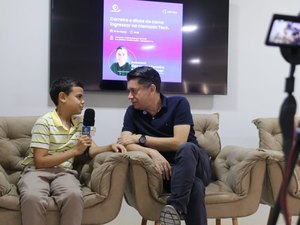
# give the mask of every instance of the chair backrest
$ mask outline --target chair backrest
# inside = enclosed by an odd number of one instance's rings
[[[272,150],[276,151],[268,151],[269,157],[268,161],[270,161],[270,168],[274,169],[276,164],[273,163],[274,161],[277,162],[280,167],[280,171],[284,171],[285,169],[283,149],[283,137],[282,132],[280,127],[279,118],[257,118],[252,121],[256,126],[259,132],[259,147],[263,149]],[[300,198],[300,168],[298,163],[294,168],[294,172],[291,180],[289,184],[289,193],[296,198]],[[275,181],[275,185],[279,185],[274,189],[276,190],[280,188],[279,186],[281,182],[282,177],[283,176],[269,169],[269,175],[271,183]],[[272,196],[270,195],[273,193],[268,190],[263,196],[263,201],[268,202],[274,202],[275,200],[271,200]],[[295,126],[297,126],[300,120],[300,118],[296,116],[295,121]],[[266,185],[272,185],[267,183]]]
[[[259,148],[276,150],[278,151],[282,151],[283,147],[283,141],[282,134],[278,118],[257,118],[252,121],[257,128],[259,133]]]
[[[282,151],[283,147],[283,138],[281,129],[279,121],[279,118],[257,118],[252,121],[255,125],[257,128],[259,132],[259,148],[275,150],[280,151]],[[295,127],[299,123],[300,119],[299,117],[295,117]]]
[[[0,117],[0,165],[5,171],[8,175],[12,174],[17,171],[21,171],[23,168],[19,163],[21,159],[22,159],[28,154],[31,137],[31,130],[34,124],[38,117]]]
[[[194,128],[196,137],[198,142],[200,146],[204,148],[212,158],[214,160],[221,150],[221,143],[220,138],[218,133],[219,125],[219,116],[218,112],[213,114],[193,114]]]

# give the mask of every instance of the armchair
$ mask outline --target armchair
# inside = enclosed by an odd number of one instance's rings
[[[237,218],[253,214],[258,208],[262,190],[263,179],[265,172],[265,154],[254,149],[248,149],[235,146],[227,146],[221,150],[221,145],[218,133],[219,123],[219,114],[202,115],[196,114],[193,115],[194,127],[199,144],[208,151],[213,160],[212,166],[214,175],[213,179],[206,189],[206,196],[205,201],[208,218],[216,218],[216,224],[221,224],[221,218],[232,218],[233,224],[238,225]],[[128,178],[125,189],[125,198],[128,204],[136,209],[142,217],[142,225],[146,224],[148,219],[154,221],[156,225],[160,224],[159,220],[161,208],[165,205],[168,194],[164,192],[162,179],[155,169],[150,157],[142,152],[128,152],[130,160]]]
[[[267,161],[267,172],[264,184],[263,192],[261,202],[270,206],[269,220],[271,218],[273,211],[280,189],[283,178],[284,170],[284,163],[283,142],[283,138],[278,118],[257,118],[252,121],[258,130],[259,138],[259,148],[264,151],[268,156]],[[291,216],[299,216],[300,212],[300,162],[298,161],[291,179],[289,184],[287,196],[288,207],[288,211]],[[297,120],[299,121],[299,117]]]
[[[96,156],[89,164],[85,164],[81,173],[84,183],[82,190],[84,198],[84,211],[82,225],[95,225],[107,223],[116,217],[120,209],[123,197],[128,166],[128,159],[126,155],[119,153],[105,152]],[[31,130],[37,118],[38,117],[0,117],[0,215],[1,221],[6,221],[5,225],[21,225],[21,216],[19,204],[19,195],[16,184],[23,168],[19,163],[22,158],[26,156],[29,149]],[[51,199],[48,209],[47,216],[47,225],[55,225],[59,224],[59,212],[55,202]]]

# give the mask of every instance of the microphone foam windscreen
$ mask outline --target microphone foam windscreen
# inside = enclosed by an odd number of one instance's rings
[[[87,108],[84,113],[83,124],[85,126],[94,126],[95,122],[95,113],[94,109],[88,108]]]

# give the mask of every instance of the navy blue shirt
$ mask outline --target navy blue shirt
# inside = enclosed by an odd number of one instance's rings
[[[128,107],[124,117],[124,119],[122,131],[129,131],[135,134],[142,134],[155,137],[174,137],[174,126],[179,125],[191,125],[190,131],[188,137],[188,142],[194,143],[198,145],[193,127],[193,121],[190,109],[190,105],[186,98],[179,96],[175,96],[167,97],[161,94],[161,101],[162,103],[161,110],[153,117],[145,111],[141,110],[134,109],[132,105]],[[173,162],[176,152],[160,152],[169,162]]]

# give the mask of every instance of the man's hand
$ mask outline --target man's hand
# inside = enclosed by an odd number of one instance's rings
[[[75,147],[75,155],[79,155],[83,154],[86,149],[92,145],[92,139],[91,137],[87,135],[84,135],[79,138],[77,143]]]
[[[151,149],[148,154],[152,159],[154,163],[155,167],[161,175],[162,175],[163,179],[169,180],[171,178],[172,174],[172,172],[171,167],[169,163],[157,150],[153,149]]]

